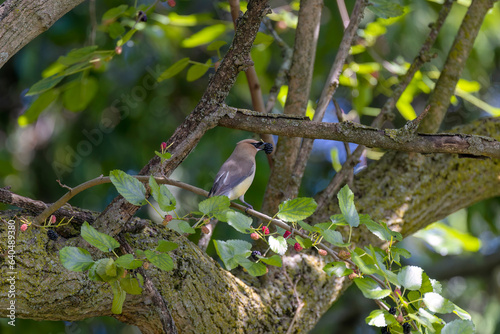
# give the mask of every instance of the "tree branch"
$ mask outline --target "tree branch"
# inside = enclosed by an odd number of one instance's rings
[[[85,0],[41,0],[37,1],[27,0],[6,0],[0,7],[0,68],[16,53],[37,36],[47,30],[61,17],[69,11]]]
[[[319,34],[319,29],[323,0],[301,0],[295,39],[294,51],[292,57],[292,61],[289,73],[289,84],[287,97],[284,110],[284,114],[289,115],[305,115],[308,104],[315,58],[317,41]],[[293,172],[293,168],[299,152],[301,139],[289,137],[280,137],[275,150],[273,166],[265,194],[263,209],[264,212],[270,212],[274,210],[285,197],[295,197],[288,187],[289,183],[289,176]]]
[[[450,103],[450,99],[454,94],[456,86],[473,46],[477,35],[480,29],[485,16],[488,11],[497,0],[473,0],[463,20],[450,51],[437,83],[428,103],[431,107],[430,112],[420,125],[419,131],[431,133],[438,131]]]
[[[336,123],[317,122],[302,118],[293,118],[283,115],[265,115],[245,110],[226,107],[224,108],[232,113],[220,119],[219,125],[230,128],[243,130],[252,132],[258,129],[262,132],[283,136],[333,140],[356,143],[369,147],[374,147],[398,151],[422,153],[440,153],[461,154],[469,156],[500,158],[500,142],[488,137],[450,133],[434,134],[418,134],[408,137],[400,137],[398,130],[388,129],[382,130],[357,124],[352,122]]]

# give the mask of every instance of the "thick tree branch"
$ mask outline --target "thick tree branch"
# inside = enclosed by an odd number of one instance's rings
[[[230,128],[238,129],[252,132],[258,129],[262,132],[283,136],[333,140],[356,143],[369,147],[374,147],[398,151],[421,153],[443,153],[460,154],[482,157],[500,158],[500,142],[488,137],[450,133],[436,134],[417,134],[407,137],[401,136],[398,130],[388,129],[382,130],[357,124],[352,122],[336,123],[317,122],[299,118],[293,118],[283,115],[267,115],[226,107],[224,108],[232,113],[220,119],[219,125]]]
[[[292,57],[292,61],[289,73],[289,84],[287,97],[284,110],[284,114],[289,115],[305,115],[307,108],[312,79],[320,21],[323,4],[323,0],[301,0],[295,39],[294,51]],[[299,152],[301,139],[290,137],[280,137],[277,144],[274,159],[273,166],[266,190],[263,211],[270,212],[274,210],[284,198],[296,196],[288,187],[289,181],[289,175],[293,172],[293,168]]]
[[[420,125],[419,130],[421,132],[432,133],[438,131],[450,103],[450,99],[454,95],[455,89],[462,72],[473,46],[477,35],[480,29],[485,16],[488,11],[497,0],[473,0],[463,20],[450,51],[437,83],[428,103],[431,107],[430,112]]]
[[[36,37],[45,31],[56,22],[59,18],[84,1],[82,0],[41,0],[37,1],[29,0],[6,0],[0,7],[0,68],[15,54]]]

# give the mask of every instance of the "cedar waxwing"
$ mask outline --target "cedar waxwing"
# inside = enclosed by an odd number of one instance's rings
[[[224,163],[217,174],[213,185],[209,193],[209,197],[216,196],[226,196],[231,200],[238,199],[253,210],[252,206],[244,201],[244,195],[250,186],[254,178],[256,167],[255,156],[258,151],[263,150],[268,154],[272,153],[273,148],[272,144],[267,143],[250,139],[246,139],[237,143],[236,147],[230,157]]]

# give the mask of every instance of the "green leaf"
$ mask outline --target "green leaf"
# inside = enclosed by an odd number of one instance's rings
[[[226,213],[227,222],[228,224],[238,231],[238,232],[247,234],[252,233],[251,225],[252,223],[252,219],[241,213],[230,210]]]
[[[88,224],[88,222],[84,222],[81,228],[81,236],[90,244],[95,247],[104,252],[109,252],[116,248],[118,248],[120,245],[115,239],[108,235],[100,232]]]
[[[381,299],[387,297],[391,293],[391,289],[383,289],[372,279],[368,277],[363,278],[355,278],[354,281],[357,286],[361,291],[366,298],[371,299]]]
[[[83,110],[87,108],[88,104],[92,101],[98,90],[98,84],[96,79],[92,77],[87,77],[82,79],[77,79],[69,83],[68,83],[67,87],[63,93],[63,103],[65,107],[69,110],[74,112],[78,112]]]
[[[464,320],[455,320],[450,322],[443,327],[441,331],[441,334],[472,334],[476,332],[475,329],[474,323],[472,321]]]
[[[243,255],[243,257],[248,257],[251,253],[251,249],[252,245],[246,241],[240,240],[230,240],[224,241],[218,240],[214,240],[214,244],[218,255],[223,262],[227,270],[231,270],[238,266],[239,262],[235,255]]]
[[[58,84],[64,77],[64,75],[56,75],[54,76],[48,77],[41,80],[34,84],[26,94],[26,96],[29,96],[39,94],[48,90],[52,88]]]
[[[120,256],[115,262],[116,265],[131,270],[138,268],[143,265],[143,261],[133,258],[135,257],[131,254],[127,254]]]
[[[146,190],[144,186],[140,181],[120,170],[114,170],[110,172],[110,177],[111,181],[116,188],[119,193],[129,202],[134,205],[141,206],[147,203],[145,195],[146,194]]]
[[[185,221],[183,220],[171,220],[166,226],[166,227],[175,231],[179,233],[180,234],[188,233],[189,234],[193,234],[197,232]]]
[[[413,266],[407,266],[402,268],[398,275],[398,280],[400,284],[404,287],[409,290],[419,290],[422,285],[422,277],[423,269],[419,267]]]
[[[176,208],[176,200],[175,198],[165,185],[159,186],[152,174],[149,180],[149,184],[151,188],[151,193],[153,197],[157,202],[161,210],[165,211],[165,212],[173,210]]]
[[[77,272],[81,272],[89,269],[94,263],[93,259],[88,251],[82,248],[78,247],[63,247],[59,252],[59,257],[62,264],[66,269]]]
[[[126,293],[134,295],[138,295],[142,293],[142,289],[140,285],[144,283],[139,284],[139,279],[134,277],[129,274],[126,275],[126,276],[119,281],[122,288]]]
[[[288,200],[284,202],[279,205],[279,211],[276,215],[281,219],[290,222],[302,220],[312,215],[317,208],[317,204],[313,198],[302,197],[304,198],[296,198],[292,200]]]
[[[298,221],[298,223],[301,227],[303,229],[310,232],[317,232],[317,231],[314,227],[307,223],[303,221]]]
[[[95,272],[103,281],[107,282],[111,282],[116,280],[124,273],[124,268],[115,266],[116,264],[113,259],[109,258],[104,258],[96,261],[96,265]]]
[[[205,64],[193,64],[188,70],[186,78],[188,82],[191,82],[196,80],[202,77],[208,70],[211,66],[212,64],[212,60],[208,59]]]
[[[187,38],[182,40],[181,46],[185,48],[191,48],[195,47],[212,42],[214,40],[226,31],[226,24],[215,24],[202,29],[196,33]]]
[[[365,320],[368,325],[378,327],[385,327],[397,321],[395,317],[388,312],[387,311],[378,309],[379,310],[373,310],[370,314]]]
[[[454,311],[455,309],[455,305],[451,302],[443,297],[439,294],[438,293],[430,292],[431,293],[426,293],[423,298],[423,300],[425,304],[431,312],[442,313],[450,313]]]
[[[116,45],[119,46],[121,46],[128,42],[130,40],[137,30],[138,29],[131,29],[126,33],[124,37],[118,40]]]
[[[278,255],[274,255],[268,258],[264,257],[259,257],[260,261],[273,266],[282,267],[282,258]]]
[[[117,18],[127,11],[128,7],[129,6],[124,4],[110,9],[104,13],[102,17],[102,21],[106,21],[115,19]]]
[[[386,228],[380,224],[368,218],[369,219],[360,219],[360,223],[365,225],[372,233],[382,240],[386,241],[390,241],[392,238],[392,234],[388,232]]]
[[[177,243],[169,241],[164,240],[160,240],[157,247],[155,249],[156,251],[163,252],[168,252],[177,249],[179,245]]]
[[[54,101],[58,98],[59,94],[59,89],[51,89],[46,91],[39,96],[21,116],[19,116],[18,121],[19,126],[23,127],[33,123],[33,122],[37,120],[40,114]]]
[[[371,275],[369,274],[381,273],[381,271],[375,266],[375,262],[366,252],[359,248],[355,248],[355,249],[351,254],[352,260],[359,268],[361,272],[361,273]]]
[[[321,233],[326,241],[338,247],[346,247],[350,245],[350,243],[345,243],[343,242],[343,238],[340,232],[331,230],[325,230]]]
[[[400,1],[388,0],[372,0],[368,1],[373,5],[367,7],[371,12],[380,17],[386,19],[392,17],[397,17],[403,15],[405,12],[404,7],[397,3]]]
[[[203,214],[208,215],[212,214],[221,213],[225,211],[229,208],[230,204],[229,198],[226,196],[213,196],[199,203],[199,209]]]
[[[247,270],[249,274],[255,277],[261,276],[266,274],[267,270],[266,266],[262,263],[257,263],[250,260],[241,255],[237,255],[236,259],[239,265],[240,265]]]
[[[170,78],[181,72],[189,63],[190,59],[188,58],[183,58],[178,61],[172,65],[159,76],[158,81],[159,82]]]
[[[420,288],[418,290],[422,295],[429,292],[436,292],[438,291],[434,291],[434,289],[432,285],[432,283],[428,276],[425,272],[422,272],[422,284]]]
[[[114,281],[110,283],[113,293],[112,312],[115,314],[121,314],[122,312],[123,303],[124,303],[126,297],[126,293],[122,288],[119,282],[118,281]]]
[[[269,246],[273,252],[274,252],[282,256],[286,253],[288,247],[287,242],[284,238],[283,236],[279,236],[275,237],[273,236],[269,236],[268,240]]]
[[[57,62],[61,64],[66,66],[70,66],[77,63],[85,62],[91,59],[98,47],[97,45],[91,45],[93,46],[82,47],[84,48],[75,49],[71,50],[66,56],[62,56],[58,58]]]
[[[313,244],[311,240],[307,238],[303,238],[297,235],[295,238],[298,243],[304,248],[308,248],[312,247]]]
[[[124,34],[125,33],[125,29],[123,25],[121,23],[117,22],[114,22],[110,24],[108,28],[108,33],[111,39],[115,39]]]
[[[356,209],[354,203],[354,195],[346,184],[339,192],[337,195],[341,211],[345,219],[349,224],[351,226],[356,228],[359,224],[360,220]]]
[[[214,51],[218,50],[223,46],[227,44],[225,41],[215,41],[211,43],[207,46],[207,51]]]
[[[161,253],[159,254],[154,252],[150,250],[146,250],[144,253],[147,259],[154,265],[160,269],[164,271],[171,271],[173,268],[173,261],[171,257],[167,254],[165,253]]]
[[[391,247],[391,253],[393,257],[395,262],[399,264],[401,261],[400,262],[400,257],[402,256],[406,258],[410,258],[411,257],[411,253],[407,250],[403,248]]]
[[[274,41],[274,38],[271,36],[261,32],[257,32],[256,38],[255,39],[253,45],[257,45],[261,44],[267,47],[268,46]]]
[[[162,153],[157,151],[155,151],[155,154],[161,158],[161,163],[162,163],[166,160],[170,159],[171,157],[171,153],[167,152]]]
[[[102,282],[104,281],[97,273],[98,262],[94,262],[92,266],[89,267],[88,272],[89,279],[96,282]]]
[[[334,276],[341,277],[346,276],[352,273],[354,271],[351,269],[347,268],[345,262],[329,262],[331,263],[327,263],[323,269],[329,276],[336,275]]]

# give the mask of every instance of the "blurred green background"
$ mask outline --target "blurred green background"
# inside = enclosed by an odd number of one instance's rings
[[[73,186],[117,168],[133,174],[141,169],[193,109],[204,91],[213,68],[197,80],[187,81],[186,69],[175,76],[155,85],[155,79],[172,64],[185,57],[197,62],[218,61],[217,51],[207,50],[207,45],[214,40],[231,41],[233,31],[226,2],[193,0],[178,1],[174,7],[161,1],[145,23],[135,24],[135,14],[139,9],[146,10],[153,1],[86,1],[70,12],[19,52],[0,71],[0,187],[9,186],[14,193],[52,203],[66,191],[55,180]],[[403,241],[414,256],[406,263],[422,266],[431,277],[441,280],[445,288],[444,295],[471,313],[479,334],[500,333],[500,310],[499,199],[490,199],[456,213],[438,224]],[[358,35],[358,53],[350,56],[335,97],[349,116],[368,125],[391,92],[391,87],[416,55],[428,33],[428,24],[434,21],[441,6],[439,1],[414,0],[401,2],[406,13],[398,18],[382,19],[367,11]],[[500,100],[500,11],[498,2],[484,22],[459,86],[461,90],[442,125],[444,130],[480,117],[497,116]],[[193,152],[173,174],[172,178],[209,190],[220,165],[229,156],[237,141],[248,138],[253,134],[217,127],[207,133]],[[398,114],[392,126],[398,127],[424,107],[427,96],[450,47],[457,29],[467,9],[467,1],[458,1],[454,6],[433,49],[437,57],[421,69],[398,107]],[[33,104],[38,96],[25,96],[31,86],[49,74],[55,62],[71,50],[94,44],[112,53],[112,59],[100,59],[89,70],[69,76],[56,86],[58,99],[34,117]],[[362,297],[357,289],[351,287],[316,326],[312,333],[375,333],[363,321],[376,306]],[[342,36],[342,26],[335,1],[325,1],[311,92],[312,104],[320,94]],[[74,323],[46,322],[18,319],[15,331],[1,318],[0,329],[2,333],[36,332],[51,333],[134,333],[138,330],[109,318],[98,318]],[[311,196],[323,188],[335,172],[336,158],[340,162],[346,157],[341,144],[318,140],[301,189],[302,195]],[[282,61],[280,48],[272,40],[263,38],[251,51],[266,100]],[[293,45],[298,1],[270,1],[274,14],[270,17],[278,33],[289,45]],[[118,194],[111,185],[102,185],[88,190],[73,198],[70,205],[100,211]],[[254,182],[245,199],[259,209],[269,173],[266,157],[258,154],[258,171]],[[251,109],[250,97],[244,75],[240,75],[227,100],[228,105]],[[201,198],[171,187],[181,213],[194,209]],[[110,9],[124,4],[136,8],[111,20],[102,20],[102,16]],[[116,43],[133,25],[139,30],[123,46],[120,54],[114,54]],[[84,98],[76,99],[69,93],[72,85],[89,81]],[[219,226],[214,235],[215,239],[227,239],[238,235]],[[144,207],[138,214],[159,221],[155,212]],[[336,121],[332,107],[326,115],[326,121]],[[370,152],[367,161],[378,156],[377,152]],[[274,112],[280,112],[283,106],[277,102]],[[478,108],[478,99],[486,103],[486,107]],[[353,1],[346,1],[348,11],[352,9]],[[210,255],[216,255],[211,245],[207,250]],[[91,19],[94,6],[96,25]],[[220,48],[222,56],[229,45]],[[217,26],[216,32],[205,29]]]

